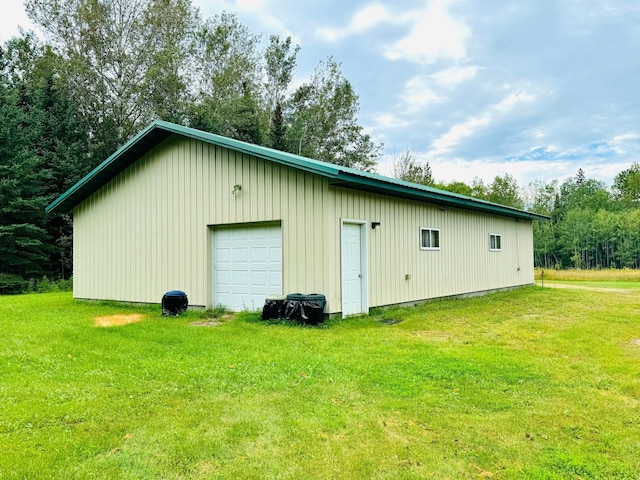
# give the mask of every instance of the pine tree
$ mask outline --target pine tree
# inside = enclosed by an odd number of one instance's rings
[[[276,150],[285,151],[286,147],[285,137],[286,133],[286,127],[284,121],[282,106],[279,102],[275,108],[272,117],[270,129],[270,146]]]

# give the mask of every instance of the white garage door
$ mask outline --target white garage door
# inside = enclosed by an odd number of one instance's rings
[[[234,311],[246,309],[255,310],[263,307],[266,296],[272,294],[282,294],[282,236],[280,224],[267,226],[256,226],[224,228],[215,228],[213,236],[213,305],[222,305]]]

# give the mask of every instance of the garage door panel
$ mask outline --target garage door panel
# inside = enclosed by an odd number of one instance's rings
[[[266,295],[282,293],[282,239],[281,226],[263,226],[214,229],[213,240],[213,296],[214,304],[220,304],[236,311],[244,309],[257,309],[262,308]]]
[[[245,285],[249,285],[248,278],[249,280],[249,275],[247,271],[235,270],[231,272],[232,283],[231,281],[232,286],[241,288]]]
[[[255,247],[250,250],[250,259],[252,263],[267,263],[270,257],[269,248],[265,246],[263,247]]]
[[[250,252],[248,247],[237,247],[231,249],[233,253],[232,254],[232,262],[240,262],[245,263],[250,260]]]
[[[254,270],[252,272],[251,285],[258,287],[264,287],[268,285],[267,276],[267,272],[265,271]]]
[[[268,249],[268,257],[270,261],[277,262],[281,262],[282,256],[282,250],[281,246],[273,246]]]

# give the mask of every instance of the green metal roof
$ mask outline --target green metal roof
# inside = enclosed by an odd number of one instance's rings
[[[48,206],[45,212],[67,212],[80,203],[172,134],[194,139],[251,155],[283,165],[326,177],[331,185],[349,188],[452,207],[530,220],[548,220],[548,217],[438,189],[337,165],[319,161],[251,144],[163,121],[158,120],[153,122]]]

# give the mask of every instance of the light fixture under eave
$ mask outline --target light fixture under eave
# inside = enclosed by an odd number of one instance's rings
[[[235,184],[231,193],[234,195],[238,192],[241,191],[242,187],[241,185],[237,184]]]
[[[380,222],[371,222],[371,228],[374,229],[378,226],[382,225],[381,224]]]

